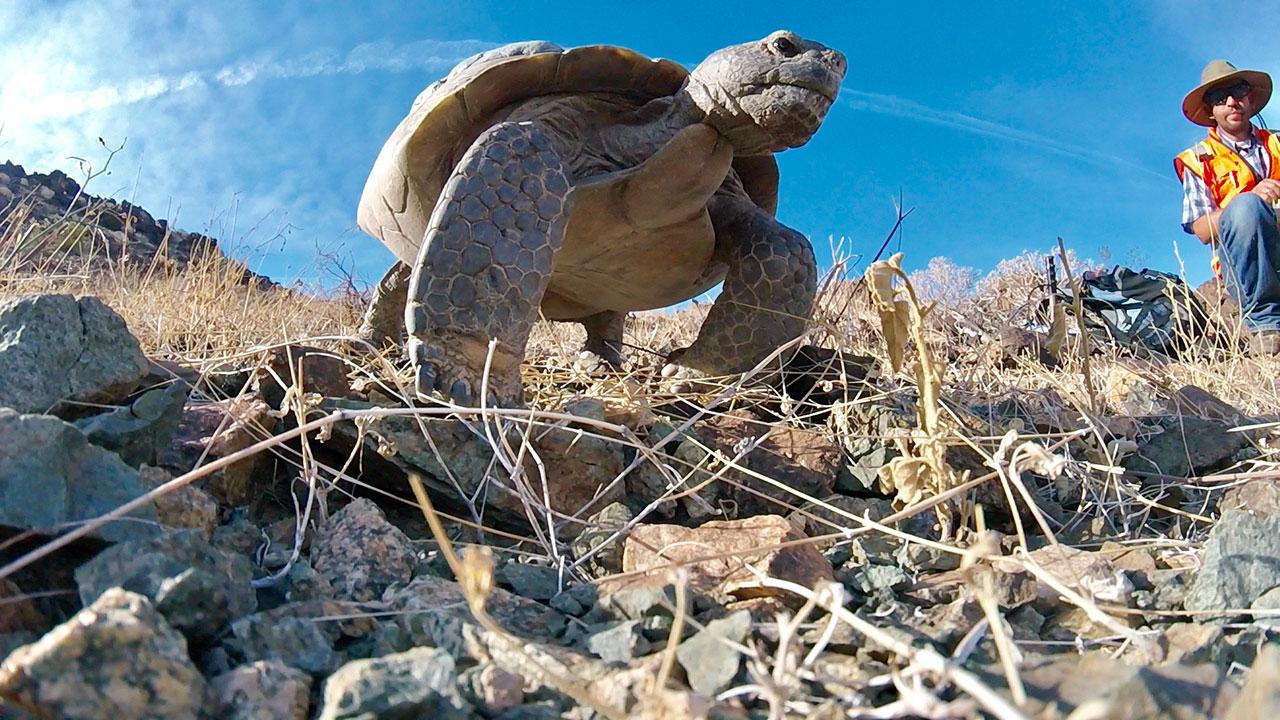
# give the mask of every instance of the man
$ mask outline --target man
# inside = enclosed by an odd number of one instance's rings
[[[1274,204],[1280,203],[1280,136],[1255,127],[1250,120],[1267,104],[1272,92],[1272,78],[1264,72],[1237,69],[1225,60],[1214,60],[1203,69],[1201,83],[1183,101],[1183,114],[1193,123],[1210,128],[1206,139],[1179,154],[1173,163],[1184,188],[1182,228],[1214,248],[1213,269],[1239,303],[1246,327],[1254,334],[1254,348],[1266,354],[1280,353],[1280,236]]]

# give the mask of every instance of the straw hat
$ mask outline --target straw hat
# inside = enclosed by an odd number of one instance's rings
[[[1193,123],[1210,128],[1216,124],[1209,109],[1205,104],[1203,98],[1206,90],[1213,86],[1228,85],[1238,79],[1247,80],[1253,89],[1256,104],[1255,113],[1260,111],[1267,104],[1272,92],[1272,79],[1267,73],[1251,70],[1239,70],[1226,60],[1217,59],[1210,62],[1203,70],[1200,85],[1187,94],[1182,105],[1184,115]]]

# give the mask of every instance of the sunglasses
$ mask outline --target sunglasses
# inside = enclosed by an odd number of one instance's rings
[[[1204,101],[1207,105],[1216,106],[1224,104],[1228,97],[1234,98],[1238,101],[1243,100],[1251,91],[1251,85],[1246,81],[1241,81],[1224,87],[1217,87],[1209,90],[1204,93]]]

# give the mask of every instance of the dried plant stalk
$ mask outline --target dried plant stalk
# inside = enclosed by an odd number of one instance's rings
[[[917,359],[914,369],[918,390],[917,425],[914,431],[897,439],[901,455],[880,468],[879,475],[882,489],[895,495],[895,506],[901,509],[948,490],[964,482],[966,478],[956,473],[946,461],[946,434],[940,408],[941,389],[945,365],[935,360],[925,333],[925,320],[932,306],[922,306],[908,277],[901,268],[902,253],[869,265],[864,276],[874,305],[878,313],[892,368],[897,373],[905,362],[905,343],[910,341],[916,349]],[[945,537],[950,537],[956,525],[956,506],[941,503],[935,509]]]

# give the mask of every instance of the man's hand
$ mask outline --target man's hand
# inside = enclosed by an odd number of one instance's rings
[[[1280,181],[1268,178],[1261,181],[1252,189],[1248,191],[1258,196],[1270,205],[1280,200]]]

